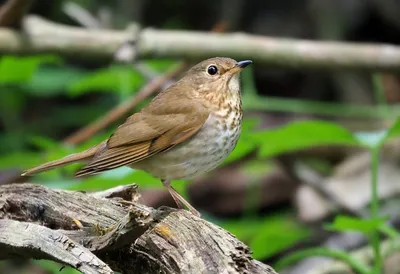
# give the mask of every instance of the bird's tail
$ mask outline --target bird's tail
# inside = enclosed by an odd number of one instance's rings
[[[21,176],[28,176],[36,174],[42,172],[70,164],[83,161],[89,160],[95,155],[98,150],[104,146],[105,142],[102,143],[96,146],[90,148],[82,152],[77,153],[69,155],[60,159],[48,162],[33,168],[27,170],[22,173]]]

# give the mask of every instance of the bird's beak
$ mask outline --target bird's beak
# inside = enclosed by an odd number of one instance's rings
[[[236,63],[236,65],[229,71],[233,74],[240,71],[246,67],[253,62],[250,60],[243,60],[245,61],[240,61]]]

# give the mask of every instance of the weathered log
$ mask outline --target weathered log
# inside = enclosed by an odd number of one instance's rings
[[[276,273],[272,268],[253,259],[249,248],[224,229],[197,217],[184,210],[176,210],[164,207],[156,210],[134,202],[139,198],[135,185],[120,187],[100,193],[87,193],[50,189],[39,185],[27,184],[12,184],[0,186],[0,259],[30,258],[49,259],[69,265],[85,273],[112,273],[111,270],[126,273]]]

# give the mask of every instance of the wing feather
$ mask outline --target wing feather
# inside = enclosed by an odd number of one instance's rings
[[[209,113],[203,105],[195,101],[187,99],[181,99],[181,104],[173,110],[171,107],[160,107],[160,99],[156,98],[150,105],[139,113],[137,113],[128,118],[124,124],[120,126],[108,140],[105,148],[97,153],[89,163],[76,173],[76,177],[91,175],[140,161],[167,150],[195,135],[202,127],[208,118]],[[170,96],[167,94],[160,97]],[[161,103],[167,98],[164,98]]]
[[[85,166],[76,173],[75,177],[81,177],[94,174],[119,167],[127,164],[133,162],[138,161],[146,157],[148,153],[150,142],[144,142],[140,143],[126,147],[120,147],[111,149],[107,149],[103,152],[97,155]]]

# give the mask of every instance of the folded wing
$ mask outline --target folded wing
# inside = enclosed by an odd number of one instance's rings
[[[174,107],[160,106],[160,103],[165,102],[165,98],[160,98],[151,103],[148,108],[128,118],[126,122],[119,127],[116,131],[109,139],[106,146],[102,150],[98,151],[91,161],[75,174],[78,177],[85,176],[94,174],[137,162],[167,150],[187,140],[196,134],[202,127],[208,118],[210,114],[202,104],[192,100],[186,99],[180,99],[180,105]]]

